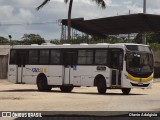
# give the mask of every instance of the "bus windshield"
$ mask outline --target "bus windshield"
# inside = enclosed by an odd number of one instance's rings
[[[142,51],[140,52],[144,51],[142,52],[147,52],[151,53],[151,49],[147,46],[137,45],[126,45],[126,48],[130,51]]]
[[[151,53],[143,52],[127,52],[126,57],[126,65],[127,69],[129,72],[140,73],[146,73],[153,72],[153,57]]]

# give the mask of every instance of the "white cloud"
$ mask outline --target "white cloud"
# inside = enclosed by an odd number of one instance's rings
[[[91,0],[77,0],[73,2],[76,2],[78,4],[85,4],[95,6],[96,5],[95,2],[94,2]],[[111,0],[105,0],[105,2],[107,6],[111,4]]]
[[[5,6],[0,6],[0,11],[1,11],[0,15],[0,19],[4,19],[9,18],[12,16],[14,8],[12,6],[8,5],[3,5]]]
[[[147,8],[147,13],[154,14],[159,14],[160,16],[160,8],[158,9],[153,9],[149,8],[148,10]]]
[[[16,17],[22,19],[19,21],[26,21],[31,22],[34,17],[32,13],[30,13],[32,12],[26,9],[21,8],[20,7],[19,12]]]
[[[132,5],[128,5],[125,7],[129,9],[127,10],[129,10],[133,13],[142,13],[143,12],[143,8],[138,6],[135,4],[130,4]]]
[[[95,3],[91,0],[73,0],[73,3],[84,4],[91,5],[95,5]],[[64,3],[64,0],[51,0],[51,2],[57,2]],[[112,0],[104,0],[107,6],[108,5],[110,4]]]
[[[150,6],[151,5],[156,7],[160,7],[160,0],[148,0],[147,2],[147,6]]]
[[[27,8],[31,8],[33,7],[38,3],[40,3],[38,1],[40,0],[10,0],[12,4],[18,7],[25,8],[23,7]]]
[[[133,4],[132,1],[124,1],[123,4],[125,5],[129,5]]]

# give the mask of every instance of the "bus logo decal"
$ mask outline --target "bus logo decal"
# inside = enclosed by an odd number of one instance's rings
[[[45,68],[32,68],[32,72],[47,72],[47,69]]]

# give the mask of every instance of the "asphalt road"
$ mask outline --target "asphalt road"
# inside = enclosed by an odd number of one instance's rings
[[[5,80],[0,80],[0,111],[52,111],[50,114],[56,113],[57,114],[61,113],[66,114],[76,114],[91,115],[95,114],[100,115],[115,115],[126,114],[126,112],[135,112],[139,111],[142,112],[146,111],[150,111],[154,113],[160,112],[160,82],[155,82],[152,89],[132,89],[131,94],[129,95],[123,95],[120,90],[107,90],[106,94],[102,95],[98,94],[97,90],[98,89],[94,87],[86,88],[88,87],[75,88],[72,93],[62,93],[58,88],[54,88],[51,92],[38,92],[37,89],[36,85],[20,84],[14,84],[10,83]],[[115,111],[120,111],[118,112]]]

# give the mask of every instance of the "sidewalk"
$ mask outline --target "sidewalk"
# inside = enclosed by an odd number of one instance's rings
[[[154,84],[156,82],[160,82],[160,78],[154,78],[154,82],[153,80]]]

